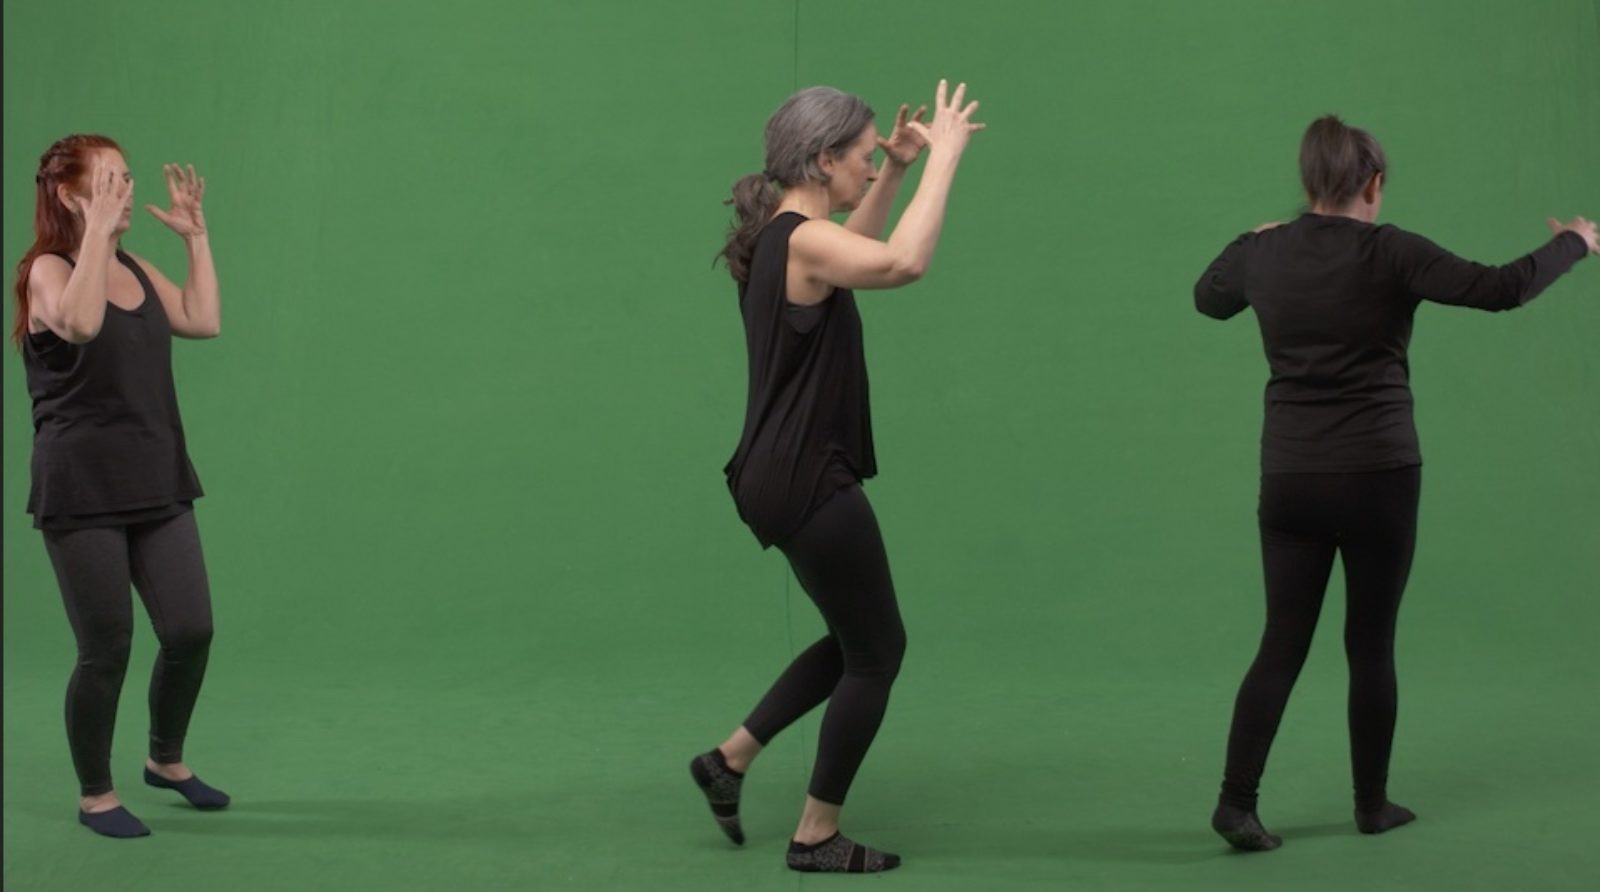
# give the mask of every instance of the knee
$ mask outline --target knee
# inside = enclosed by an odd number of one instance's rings
[[[196,621],[182,622],[166,629],[161,637],[161,647],[164,653],[170,656],[188,657],[207,653],[213,637],[213,626],[209,619]]]
[[[1353,684],[1360,685],[1379,683],[1393,684],[1396,672],[1392,651],[1387,653],[1379,650],[1367,652],[1352,651],[1347,653],[1347,663],[1349,676]]]
[[[1254,665],[1261,673],[1292,678],[1297,677],[1308,658],[1312,640],[1311,635],[1274,635],[1269,632],[1262,640],[1258,649]]]
[[[874,636],[860,652],[855,654],[846,653],[846,671],[854,675],[880,677],[894,679],[900,671],[907,645],[907,637],[902,625],[895,623]]]
[[[1264,647],[1257,655],[1246,675],[1245,684],[1259,691],[1270,692],[1276,696],[1287,696],[1296,683],[1308,656],[1307,650]]]
[[[898,674],[901,665],[907,648],[907,635],[902,625],[897,624],[887,646],[887,654],[888,660],[892,666],[891,674]]]
[[[126,671],[131,651],[132,625],[106,624],[86,630],[88,634],[82,635],[78,641],[78,670],[120,676]]]
[[[1394,655],[1394,637],[1392,631],[1357,630],[1347,630],[1345,637],[1345,649],[1348,660],[1353,669],[1372,667],[1379,668],[1393,663]]]

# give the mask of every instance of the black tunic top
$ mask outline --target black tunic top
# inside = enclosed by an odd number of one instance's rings
[[[797,531],[821,503],[839,489],[876,475],[861,321],[852,291],[838,288],[821,303],[807,307],[788,302],[786,291],[789,236],[807,217],[790,212],[776,216],[759,234],[747,283],[738,290],[748,349],[748,403],[742,438],[724,470],[739,513],[765,549]]]
[[[136,275],[145,299],[135,310],[125,310],[108,302],[100,334],[85,344],[71,344],[49,331],[25,335],[23,356],[35,427],[31,487],[27,509],[40,529],[65,529],[136,522],[179,513],[203,493],[188,456],[171,372],[171,326],[152,283],[133,259],[119,250],[116,259]]]
[[[1503,266],[1485,266],[1458,258],[1424,238],[1389,225],[1374,225],[1346,217],[1306,214],[1288,224],[1256,234],[1241,234],[1208,268],[1195,285],[1195,306],[1206,315],[1225,320],[1249,306],[1256,312],[1271,373],[1266,389],[1262,450],[1262,473],[1379,471],[1422,463],[1414,422],[1407,353],[1414,313],[1421,300],[1495,311],[1512,309],[1529,302],[1588,252],[1584,240],[1574,233],[1563,233],[1534,252]]]

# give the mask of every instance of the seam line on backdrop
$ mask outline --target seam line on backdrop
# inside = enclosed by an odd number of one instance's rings
[[[786,560],[783,568],[784,578],[784,610],[788,643],[791,653],[791,664],[798,655],[795,644],[793,628],[791,581],[791,574]],[[800,49],[800,0],[794,0],[794,30],[792,80],[791,92],[798,92],[798,68]],[[800,740],[800,745],[797,751],[801,778],[804,783],[807,747],[806,742],[805,723],[803,718],[795,723]]]

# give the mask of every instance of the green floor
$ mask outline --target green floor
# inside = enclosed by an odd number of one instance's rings
[[[341,646],[337,630],[271,621],[270,593],[237,585],[218,606],[223,629],[189,750],[193,765],[236,797],[229,812],[202,815],[139,783],[142,684],[152,648],[143,629],[127,691],[116,760],[126,803],[153,827],[152,838],[123,842],[96,840],[72,821],[74,787],[58,718],[70,645],[55,629],[56,665],[8,669],[5,681],[5,884],[8,889],[128,888],[335,889],[754,889],[827,885],[841,880],[788,873],[781,858],[804,786],[815,716],[765,752],[745,791],[746,848],[726,844],[686,775],[685,761],[733,725],[791,650],[777,563],[752,559],[742,603],[718,589],[612,618],[613,649],[597,656],[572,630],[603,621],[602,592],[575,592],[572,616],[508,612],[498,624],[463,618],[406,639],[394,627]],[[1533,649],[1514,639],[1550,632],[1529,616],[1511,620],[1456,609],[1441,560],[1422,560],[1402,623],[1402,711],[1391,789],[1421,820],[1386,837],[1360,837],[1350,822],[1337,590],[1280,736],[1264,790],[1263,816],[1287,843],[1270,855],[1234,856],[1208,830],[1231,696],[1254,636],[1253,597],[1196,596],[1181,606],[1156,586],[1179,583],[1177,570],[1149,567],[1145,589],[1101,590],[1019,574],[977,607],[967,575],[907,566],[900,579],[912,646],[889,716],[845,812],[848,832],[906,856],[905,867],[876,881],[910,889],[1141,888],[1583,889],[1598,875],[1595,671],[1576,631]],[[1192,634],[1136,626],[1163,603]],[[816,631],[805,605],[792,605],[796,640]],[[1135,625],[1108,625],[1116,611]]]

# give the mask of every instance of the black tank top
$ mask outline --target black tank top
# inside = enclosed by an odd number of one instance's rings
[[[738,290],[747,341],[749,377],[747,411],[741,441],[724,470],[739,513],[765,549],[795,533],[826,499],[839,489],[876,475],[861,321],[852,291],[839,288],[818,305],[802,306],[787,301],[786,284],[789,239],[795,228],[808,218],[788,211],[769,222],[758,237],[747,283]]]
[[[31,490],[26,508],[41,529],[56,529],[146,520],[183,510],[203,493],[188,456],[171,372],[171,326],[153,286],[135,260],[119,250],[115,257],[137,277],[145,299],[135,310],[126,310],[108,302],[100,334],[85,344],[71,344],[49,331],[25,335],[23,356],[35,427]]]

